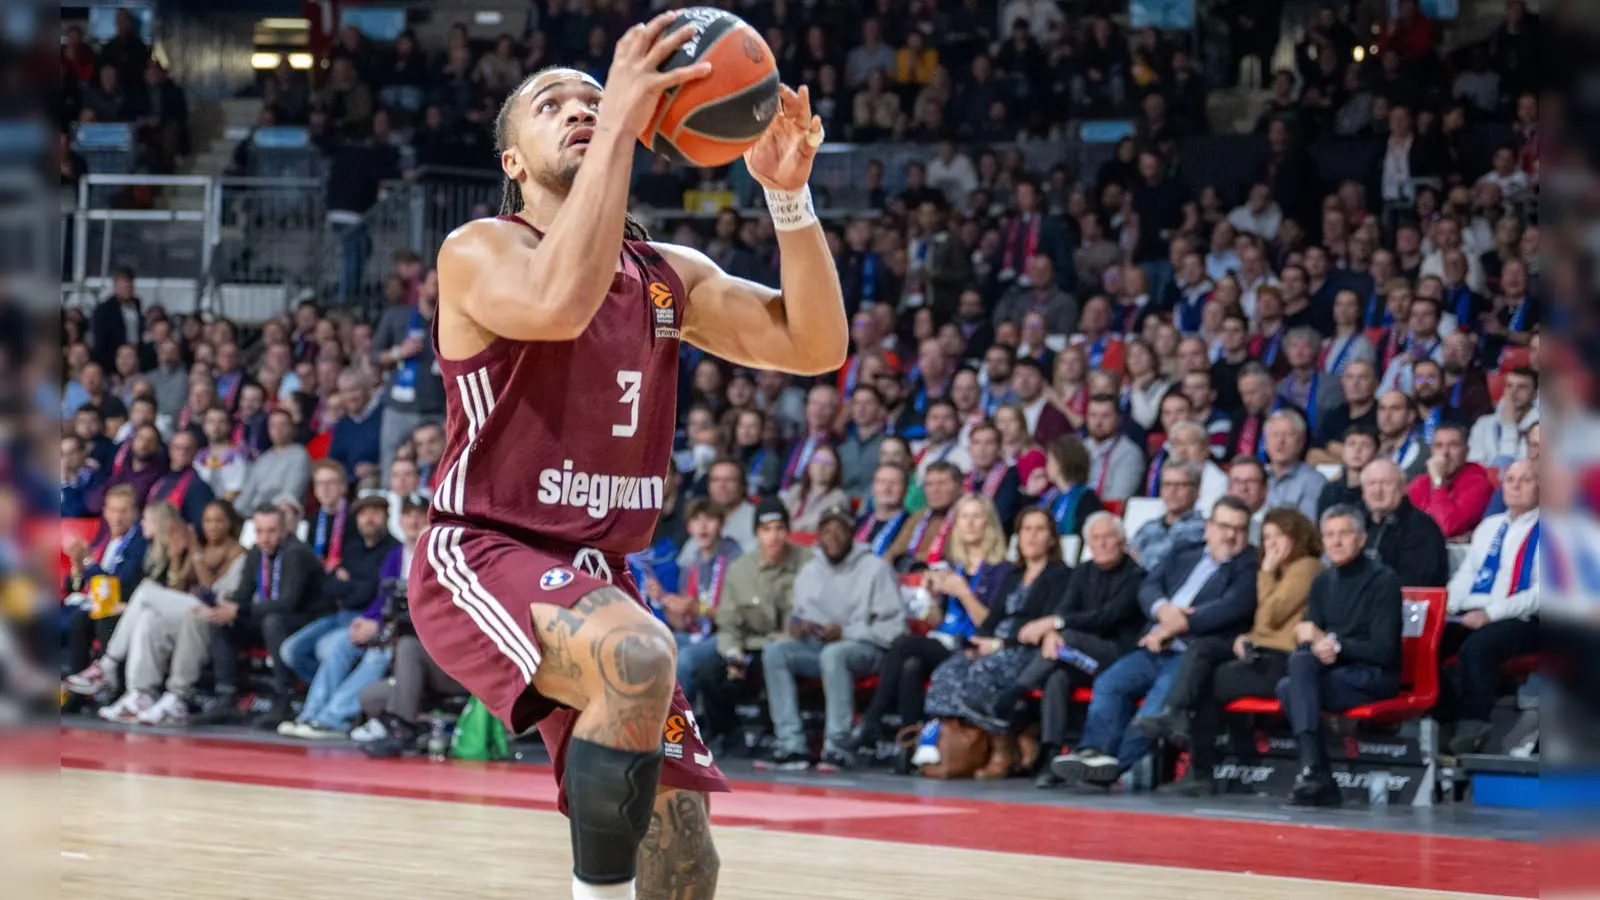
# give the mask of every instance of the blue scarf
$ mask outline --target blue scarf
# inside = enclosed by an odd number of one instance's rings
[[[1047,506],[1056,524],[1058,534],[1066,535],[1074,533],[1074,529],[1070,528],[1068,523],[1075,521],[1076,510],[1081,497],[1087,490],[1086,485],[1074,485],[1064,492],[1052,487],[1041,500]]]
[[[1470,593],[1474,595],[1486,595],[1491,593],[1502,563],[1503,545],[1511,524],[1509,517],[1501,525],[1494,537],[1485,558],[1476,575]],[[1517,553],[1513,579],[1508,591],[1508,597],[1526,589],[1531,583],[1539,540],[1541,523],[1535,523]]]

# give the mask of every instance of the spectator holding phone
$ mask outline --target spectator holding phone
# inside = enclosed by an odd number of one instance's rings
[[[844,751],[854,719],[854,680],[875,671],[885,648],[906,631],[905,614],[893,568],[864,545],[853,542],[854,521],[847,504],[840,504],[823,511],[818,532],[818,551],[801,568],[794,581],[794,605],[787,636],[767,644],[763,653],[764,675],[776,741],[771,763],[774,768],[791,770],[809,768],[796,691],[796,676],[822,678],[826,709],[826,740],[821,761],[826,768],[853,767],[853,757]]]
[[[1270,697],[1287,671],[1287,661],[1295,646],[1294,630],[1304,614],[1313,581],[1323,570],[1321,537],[1312,521],[1296,509],[1285,507],[1269,510],[1263,523],[1261,565],[1256,580],[1257,605],[1251,631],[1232,638],[1219,634],[1196,638],[1188,644],[1164,708],[1158,715],[1136,718],[1135,725],[1149,740],[1190,744],[1191,760],[1188,772],[1170,787],[1173,791],[1189,796],[1208,796],[1216,792],[1212,776],[1221,711],[1226,704],[1242,697]]]

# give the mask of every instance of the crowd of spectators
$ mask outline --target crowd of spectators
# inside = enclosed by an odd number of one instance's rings
[[[94,46],[80,24],[67,25],[60,53],[61,83],[58,118],[64,141],[73,126],[83,123],[126,123],[132,126],[136,166],[155,174],[175,174],[179,160],[192,152],[188,100],[182,88],[171,79],[165,66],[155,58],[141,34],[138,20],[126,9],[116,11],[114,36]],[[84,159],[62,147],[60,176],[63,184],[74,183],[85,171]]]
[[[941,731],[982,730],[991,753],[974,768],[986,778],[1031,771],[1040,785],[1111,785],[1158,741],[1208,745],[1222,704],[1239,696],[1279,696],[1301,747],[1300,802],[1336,802],[1318,715],[1393,696],[1401,688],[1400,588],[1448,588],[1453,659],[1438,715],[1453,723],[1453,752],[1486,747],[1501,663],[1537,648],[1539,237],[1529,201],[1539,187],[1537,109],[1524,109],[1521,37],[1532,27],[1518,2],[1488,48],[1499,89],[1467,78],[1474,107],[1515,108],[1518,126],[1493,154],[1452,153],[1449,123],[1465,103],[1410,72],[1447,72],[1409,0],[1402,1],[1371,78],[1400,58],[1414,96],[1385,98],[1383,156],[1367,182],[1325,183],[1303,149],[1306,97],[1277,108],[1264,127],[1271,150],[1246,199],[1230,209],[1209,186],[1189,184],[1169,133],[1145,129],[1097,173],[1029,173],[1013,155],[1000,164],[952,132],[879,213],[829,230],[851,322],[852,354],[837,375],[808,380],[741,369],[684,345],[673,473],[655,543],[631,560],[652,605],[680,637],[679,675],[717,749],[731,747],[742,705],[766,697],[775,767],[858,767],[882,739],[900,734],[904,765],[943,766]],[[460,693],[415,644],[390,635],[385,611],[409,560],[443,448],[444,393],[427,335],[439,286],[415,253],[392,259],[390,306],[376,325],[314,300],[255,328],[173,315],[142,302],[127,271],[93,313],[64,315],[62,514],[102,519],[97,536],[69,545],[69,690],[110,699],[100,714],[121,721],[179,723],[206,661],[224,701],[207,709],[210,721],[237,719],[241,650],[269,656],[274,700],[259,722],[305,739],[353,735],[393,753],[416,734],[425,692]],[[327,99],[303,107],[361,135],[363,110],[468,111],[545,59],[582,62],[606,24],[577,5],[545,23],[530,44],[474,58],[463,33],[446,56],[447,79],[402,37],[392,58],[342,36]],[[769,222],[724,211],[706,248],[726,269],[777,283],[777,248]],[[870,18],[841,78],[870,96],[881,77],[941,69],[899,64],[919,20],[895,17],[906,33],[883,36]],[[806,742],[797,679],[821,678],[826,712],[821,752]],[[966,45],[974,77],[992,61],[947,22],[936,45],[943,67]],[[1073,688],[1095,686],[1082,739],[1067,734]],[[116,581],[120,616],[97,616],[94,595]],[[857,727],[855,683],[870,673],[878,686]],[[1341,47],[1339,22],[1322,19],[1312,44]],[[1191,767],[1180,790],[1211,792],[1208,770]],[[921,573],[921,592],[905,600],[895,576]],[[404,690],[376,685],[405,659]],[[799,27],[779,3],[767,31]],[[1041,692],[1038,732],[1027,727],[1032,690]],[[302,681],[312,692],[298,716],[289,704]],[[1028,19],[1015,39],[1036,41],[1040,25]]]

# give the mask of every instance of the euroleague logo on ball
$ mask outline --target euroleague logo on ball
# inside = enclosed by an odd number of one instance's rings
[[[754,36],[748,34],[743,37],[742,44],[742,48],[752,63],[759,63],[763,61],[764,56],[761,42]]]

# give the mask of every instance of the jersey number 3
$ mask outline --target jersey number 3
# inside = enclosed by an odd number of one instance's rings
[[[613,424],[610,431],[614,437],[628,438],[634,436],[638,427],[639,402],[642,383],[642,372],[634,370],[618,370],[616,382],[623,392],[618,402],[628,406],[628,420],[626,424]]]

